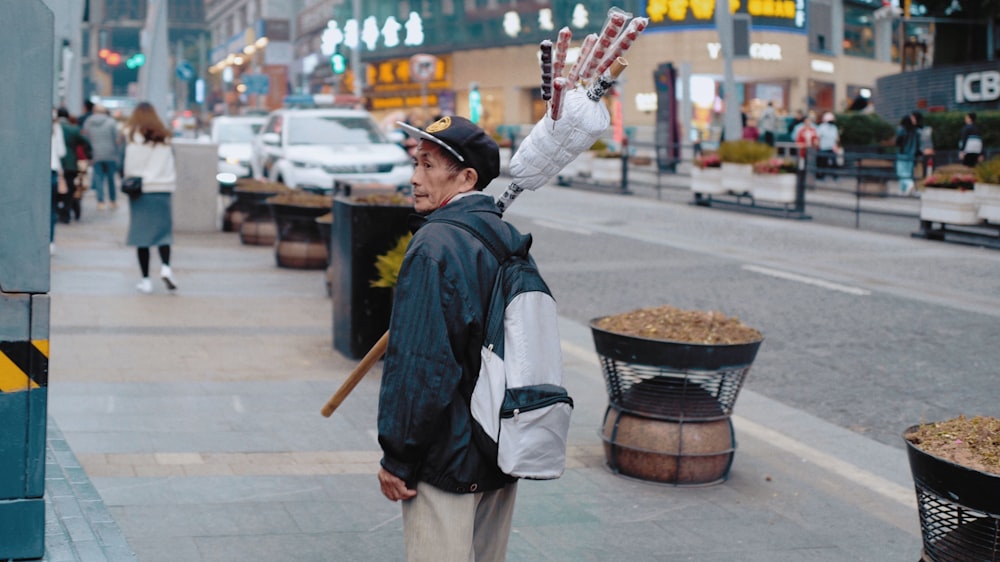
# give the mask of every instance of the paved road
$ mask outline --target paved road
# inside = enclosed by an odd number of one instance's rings
[[[1000,359],[1000,349],[993,343],[1000,330],[1000,251],[869,232],[806,221],[771,218],[634,197],[556,188],[523,195],[507,214],[535,236],[534,252],[559,301],[561,313],[583,324],[597,316],[659,304],[718,310],[737,315],[765,332],[766,338],[747,387],[895,447],[901,447],[900,433],[909,425],[927,419],[942,419],[959,413],[1000,415],[993,382]]]

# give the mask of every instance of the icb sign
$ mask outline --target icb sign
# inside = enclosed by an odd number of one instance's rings
[[[985,102],[1000,99],[1000,71],[984,71],[955,76],[955,103],[978,102]]]
[[[427,54],[417,54],[410,57],[410,72],[411,78],[414,82],[423,83],[428,83],[434,78],[438,63],[437,57]]]

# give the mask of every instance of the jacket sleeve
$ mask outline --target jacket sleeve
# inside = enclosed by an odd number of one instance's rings
[[[389,345],[383,370],[378,417],[379,442],[384,452],[382,467],[412,485],[416,481],[421,464],[429,444],[437,437],[446,418],[446,410],[454,398],[463,373],[460,355],[455,353],[452,340],[453,334],[461,333],[461,306],[455,281],[446,277],[446,269],[432,257],[417,253],[406,260],[401,268],[390,325]]]

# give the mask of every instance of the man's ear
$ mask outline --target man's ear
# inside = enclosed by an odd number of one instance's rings
[[[478,181],[478,172],[473,168],[464,168],[461,173],[460,178],[461,178],[463,187],[468,187],[472,190],[476,190],[476,185]]]

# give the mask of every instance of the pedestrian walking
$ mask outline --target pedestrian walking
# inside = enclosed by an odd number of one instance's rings
[[[817,140],[817,171],[816,175],[817,179],[823,179],[825,175],[824,171],[829,171],[837,166],[837,155],[840,149],[840,143],[839,130],[835,122],[835,115],[831,112],[826,112],[823,115],[821,124],[816,128]]]
[[[86,161],[89,156],[90,148],[89,143],[73,120],[65,107],[59,107],[57,112],[66,147],[66,151],[61,160],[63,174],[68,190],[66,194],[61,195],[60,214],[60,220],[65,223],[69,223],[72,218],[79,221],[81,217],[82,211],[80,200],[76,195],[77,178],[80,173],[80,161]]]
[[[93,109],[93,113],[83,126],[83,134],[89,140],[91,147],[91,187],[96,192],[98,210],[104,210],[105,206],[105,185],[110,208],[114,210],[117,206],[116,198],[115,177],[120,157],[119,134],[117,123],[110,115],[107,109],[102,105],[96,105]]]
[[[402,513],[407,560],[456,560],[501,561],[505,559],[516,493],[516,480],[500,472],[495,457],[491,458],[477,445],[470,408],[472,390],[479,372],[487,306],[499,264],[491,252],[470,233],[447,223],[426,221],[441,218],[459,221],[471,212],[485,220],[501,239],[515,247],[530,242],[529,237],[507,229],[492,197],[480,192],[500,173],[498,146],[486,132],[463,117],[446,116],[422,130],[404,124],[403,128],[418,139],[412,183],[415,211],[421,215],[398,276],[381,386],[378,413],[379,442],[383,451],[379,480],[382,493],[391,501],[403,500]]]
[[[897,129],[895,143],[898,149],[896,161],[896,171],[900,186],[901,194],[906,195],[913,193],[914,185],[914,167],[917,156],[920,150],[920,135],[917,129],[915,120],[911,114],[903,116]]]
[[[912,115],[919,134],[923,166],[921,177],[926,178],[930,176],[933,172],[934,164],[934,159],[933,130],[931,126],[925,123],[921,112],[913,110]]]
[[[775,145],[777,125],[777,116],[772,102],[770,100],[761,114],[759,121],[759,127],[762,133],[764,142],[772,147]]]
[[[980,130],[976,122],[977,117],[975,112],[968,112],[965,117],[965,124],[960,133],[959,145],[960,157],[964,165],[970,167],[975,167],[980,161],[982,157],[983,147],[983,143]]]
[[[755,142],[759,141],[760,137],[760,132],[756,125],[756,120],[751,118],[747,120],[746,124],[744,125],[742,135],[742,139],[746,140],[750,140]]]
[[[142,194],[129,200],[130,216],[126,244],[137,247],[137,254],[142,277],[136,288],[143,293],[151,293],[153,289],[149,276],[150,248],[157,247],[161,263],[160,275],[168,290],[173,291],[177,288],[170,265],[171,245],[173,241],[171,196],[175,189],[176,177],[174,154],[170,144],[171,132],[158,116],[154,107],[149,102],[141,102],[134,109],[124,127],[125,148],[124,167],[124,178],[141,177]]]
[[[51,126],[50,155],[50,192],[50,255],[55,253],[54,237],[56,224],[59,220],[59,206],[63,195],[68,191],[62,171],[61,161],[66,151],[65,141],[63,137],[63,131],[56,112],[53,110]]]

